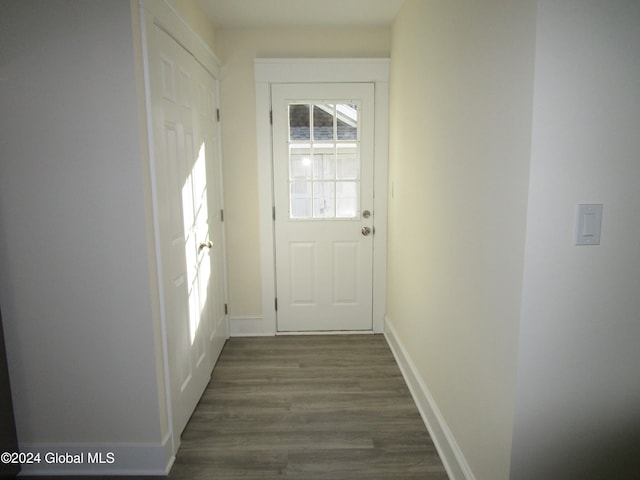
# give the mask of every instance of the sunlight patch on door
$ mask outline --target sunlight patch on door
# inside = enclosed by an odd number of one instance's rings
[[[202,142],[195,160],[193,154],[186,157],[192,161],[192,167],[182,187],[182,197],[185,240],[185,251],[189,305],[189,330],[191,345],[194,343],[203,318],[207,314],[206,309],[211,271],[209,259],[209,248],[205,245],[209,242],[206,158],[206,143]]]

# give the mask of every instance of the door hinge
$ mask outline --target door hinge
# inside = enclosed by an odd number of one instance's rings
[[[226,316],[228,313],[228,306],[225,302],[224,307],[224,312]]]
[[[278,309],[278,301],[276,296],[275,301],[275,311],[279,310]]]
[[[224,211],[222,208],[220,211],[220,221],[223,222],[224,222]]]
[[[219,123],[220,121],[220,109],[218,109],[220,108],[216,109],[216,118]]]
[[[271,109],[269,113],[270,119],[270,124],[273,125],[273,112]]]
[[[272,209],[272,216],[274,222],[276,218],[276,213],[275,206],[273,206]]]

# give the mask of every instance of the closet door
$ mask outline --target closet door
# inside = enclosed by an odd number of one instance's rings
[[[152,162],[154,174],[154,197],[160,261],[161,288],[165,326],[173,430],[175,438],[183,431],[209,380],[215,362],[227,337],[226,320],[224,312],[224,263],[221,204],[221,186],[216,105],[216,80],[195,58],[190,52],[158,25],[153,24],[149,33],[148,53],[152,124]]]

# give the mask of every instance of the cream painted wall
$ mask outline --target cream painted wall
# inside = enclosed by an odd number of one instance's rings
[[[225,226],[227,238],[227,249],[229,304],[231,317],[260,317],[262,313],[259,246],[258,186],[254,71],[253,62],[255,58],[290,57],[388,57],[390,45],[390,28],[378,28],[234,29],[218,29],[216,36],[216,49],[224,65],[221,84],[222,143],[225,183]]]
[[[413,362],[475,478],[482,480],[501,480],[509,477],[524,250],[528,191],[535,40],[536,1],[471,0],[437,1],[407,0],[392,27],[389,237],[388,319]]]
[[[204,42],[211,50],[212,52],[216,52],[215,37],[215,28],[209,19],[207,15],[197,3],[193,0],[169,0],[175,9],[189,25],[193,30]]]
[[[136,0],[19,2],[0,0],[0,107],[5,114],[0,121],[0,292],[19,441],[22,450],[79,451],[114,451],[117,461],[113,464],[72,466],[73,472],[162,474],[173,454],[169,429],[160,320],[147,138],[139,7]],[[206,40],[208,23],[190,0],[179,0],[177,9]],[[64,473],[65,465],[25,465],[25,473]],[[213,47],[211,26],[208,43]]]
[[[154,339],[154,322],[144,202],[130,1],[126,0],[99,2],[52,0],[45,2],[3,2],[0,20],[0,110],[4,112],[0,121],[0,299],[4,322],[20,448],[41,444],[66,447],[84,444],[118,446],[132,452],[162,450],[162,417],[167,415],[158,397],[164,394],[157,375]]]
[[[640,135],[640,1],[543,0],[539,2],[532,154],[523,301],[520,337],[512,480],[563,479],[640,479]],[[574,247],[575,206],[579,203],[604,203],[601,246]]]

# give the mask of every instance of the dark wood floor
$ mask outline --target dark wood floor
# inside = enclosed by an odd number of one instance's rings
[[[181,448],[171,474],[171,478],[322,479],[447,479],[446,474],[392,355],[383,337],[378,335],[339,336],[287,336],[256,338],[233,338],[228,342],[214,371],[212,380],[183,435]]]
[[[176,480],[223,479],[340,479],[397,480],[410,479],[439,480],[448,478],[442,464],[386,342],[381,335],[342,335],[338,336],[287,336],[256,338],[233,338],[228,341],[215,368],[211,381],[182,436],[182,444],[169,477]]]

